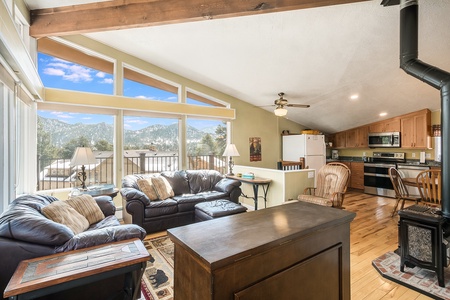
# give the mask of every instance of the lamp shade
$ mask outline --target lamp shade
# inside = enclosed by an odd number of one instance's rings
[[[286,109],[282,107],[278,107],[274,110],[274,114],[277,116],[283,116],[287,115],[287,109]]]
[[[240,156],[240,155],[234,144],[228,144],[226,147],[225,152],[224,150],[223,156]]]
[[[96,163],[96,160],[92,151],[89,147],[77,147],[70,163],[71,166],[85,165],[94,164]]]

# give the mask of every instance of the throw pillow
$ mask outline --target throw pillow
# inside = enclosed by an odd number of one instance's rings
[[[95,200],[92,196],[87,194],[83,194],[75,197],[69,198],[71,199],[64,201],[68,204],[89,221],[89,225],[96,223],[104,219],[105,217],[102,211],[99,206]]]
[[[157,176],[159,177],[152,177],[151,179],[153,184],[154,190],[155,190],[157,194],[159,199],[164,200],[166,199],[174,196],[174,193],[172,188],[167,179],[161,176]]]
[[[89,227],[89,223],[87,219],[76,211],[76,210],[69,205],[63,201],[56,201],[44,207],[41,211],[47,218],[53,221],[64,225],[71,229],[75,235],[84,231]]]
[[[139,179],[137,182],[139,189],[148,197],[150,201],[158,200],[158,196],[155,190],[152,182],[152,178],[150,177],[151,178]]]

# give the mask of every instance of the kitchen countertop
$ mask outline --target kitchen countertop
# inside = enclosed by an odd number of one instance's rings
[[[432,161],[426,161],[426,163],[422,164],[417,160],[406,160],[406,162],[400,164],[405,165],[409,165],[424,166],[437,167],[441,167],[441,163],[440,162]],[[326,161],[327,163],[332,162],[363,162],[363,161],[362,157],[343,156],[338,159],[327,158]]]

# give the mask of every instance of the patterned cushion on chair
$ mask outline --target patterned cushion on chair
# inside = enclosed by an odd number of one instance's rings
[[[298,196],[298,200],[305,202],[313,203],[316,204],[324,206],[333,206],[333,201],[325,198],[312,195],[309,195],[303,194]]]

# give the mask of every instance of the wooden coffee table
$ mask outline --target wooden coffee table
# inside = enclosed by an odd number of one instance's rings
[[[140,294],[140,281],[144,272],[149,255],[145,247],[139,239],[132,239],[123,241],[51,255],[22,261],[17,268],[4,292],[3,297],[13,299],[29,299],[46,295],[62,291],[71,288],[84,285],[91,282],[123,274],[125,274],[124,290],[127,294],[125,299],[136,299]]]

